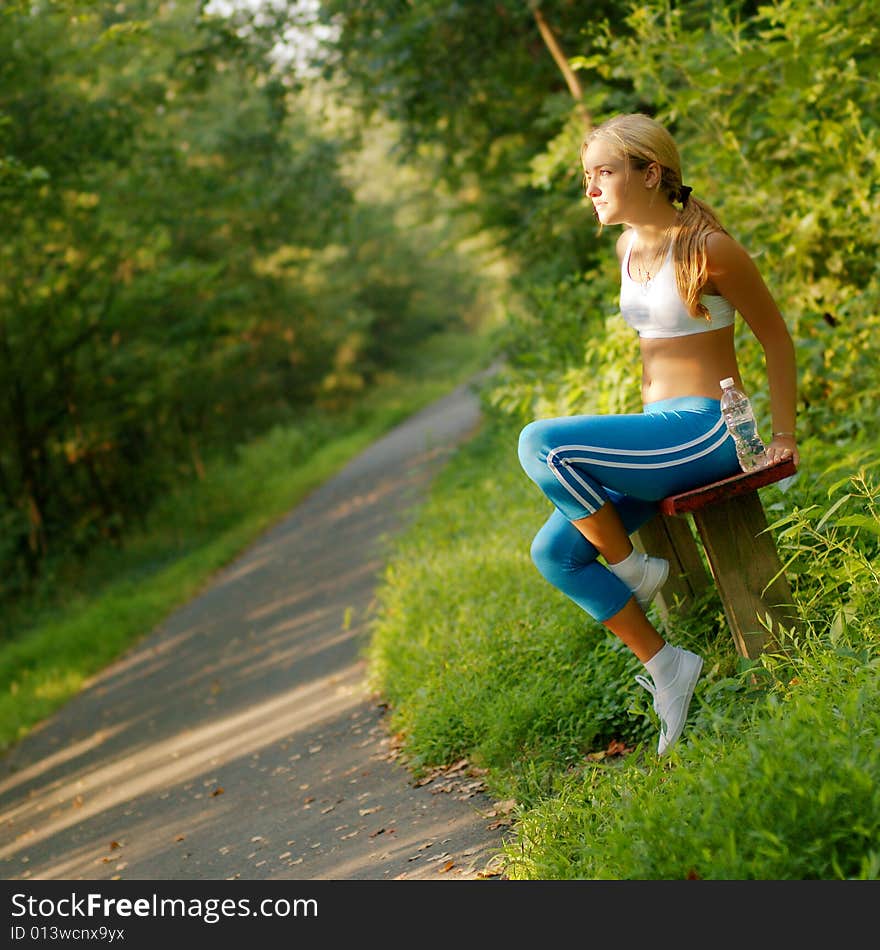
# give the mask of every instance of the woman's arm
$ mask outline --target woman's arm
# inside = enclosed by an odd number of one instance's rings
[[[752,330],[763,349],[769,389],[773,437],[768,447],[768,457],[772,463],[791,455],[796,465],[800,462],[795,433],[797,395],[797,372],[794,344],[783,317],[752,258],[740,244],[727,234],[714,232],[707,240],[706,246],[710,279],[714,288],[734,306]]]

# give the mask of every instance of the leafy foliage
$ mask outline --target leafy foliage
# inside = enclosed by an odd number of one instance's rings
[[[582,50],[593,35],[592,18],[617,17],[618,4],[604,0],[590,5],[590,22],[585,22],[583,6],[572,0],[546,0],[542,3],[422,0],[352,3],[347,0],[321,0],[317,20],[331,30],[331,40],[317,58],[323,68],[355,90],[363,109],[389,115],[402,128],[401,148],[416,153],[431,145],[437,158],[437,173],[476,214],[481,227],[489,229],[508,254],[557,276],[584,265],[591,258],[592,242],[583,240],[572,199],[581,185],[576,149],[584,120],[542,36],[536,15],[537,8],[564,53]],[[544,172],[544,151],[551,140],[565,157],[562,189],[555,168],[551,177]]]
[[[407,200],[359,201],[350,168],[359,154],[361,129],[330,125],[319,116],[317,88],[302,89],[271,57],[277,24],[244,12],[233,20],[204,13],[196,1],[175,4],[66,2],[34,4],[18,0],[0,9],[0,265],[0,529],[0,602],[52,581],[49,562],[82,557],[103,538],[122,542],[157,498],[184,479],[203,476],[208,454],[232,454],[236,446],[311,407],[344,408],[426,336],[463,321],[477,299],[473,268],[455,249],[454,227],[440,207],[422,224],[402,229],[397,218]]]

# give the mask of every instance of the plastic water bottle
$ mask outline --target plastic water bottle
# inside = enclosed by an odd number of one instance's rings
[[[735,388],[734,378],[724,378],[720,383],[722,390],[720,402],[721,412],[728,429],[735,441],[737,455],[743,472],[750,472],[767,464],[766,448],[758,432],[757,424],[751,404],[746,394]]]

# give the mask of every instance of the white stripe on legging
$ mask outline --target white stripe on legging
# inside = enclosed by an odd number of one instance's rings
[[[599,446],[581,445],[566,445],[556,447],[551,454],[555,454],[565,451],[573,450],[598,453],[620,455],[645,456],[667,454],[683,451],[699,444],[712,436],[725,424],[722,417],[712,428],[702,435],[688,442],[664,448],[646,450],[630,449],[622,449]]]
[[[575,499],[590,511],[594,512],[605,503],[606,499],[596,492],[594,488],[588,483],[582,479],[578,472],[572,469],[567,469],[572,477],[584,488],[589,492],[597,504],[592,504],[585,498],[578,493],[575,488],[566,481],[553,463],[548,460],[548,465],[557,479]]]
[[[716,432],[723,423],[723,419],[702,437],[674,448],[655,450],[614,450],[597,447],[581,446],[562,446],[555,449],[548,455],[547,463],[556,478],[577,501],[593,513],[598,509],[585,498],[564,478],[559,470],[556,459],[563,450],[595,451],[616,452],[616,454],[649,455],[667,454],[672,451],[678,451],[698,444]],[[682,458],[660,462],[618,462],[587,457],[568,457],[562,460],[562,464],[570,462],[583,462],[608,467],[643,469],[656,469],[670,467],[688,463],[709,454],[722,445],[729,435],[726,430],[722,437],[702,450]],[[576,471],[566,465],[566,470],[602,507],[605,501]]]
[[[677,466],[700,458],[712,452],[727,440],[730,435],[726,432],[718,440],[700,451],[678,459],[674,459],[663,462],[619,462],[592,458],[588,456],[583,457],[567,456],[561,461],[565,462],[584,462],[605,467],[611,467],[641,469],[654,469]],[[548,463],[552,468],[555,463],[550,461],[551,456],[557,456],[564,450],[589,450],[589,447],[581,446],[566,446],[555,449],[548,457]]]

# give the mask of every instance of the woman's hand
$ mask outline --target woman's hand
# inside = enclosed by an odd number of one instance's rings
[[[772,440],[767,447],[767,456],[769,464],[774,464],[789,458],[793,459],[795,466],[799,465],[800,458],[796,443],[796,439],[793,435],[783,434],[774,434]]]

